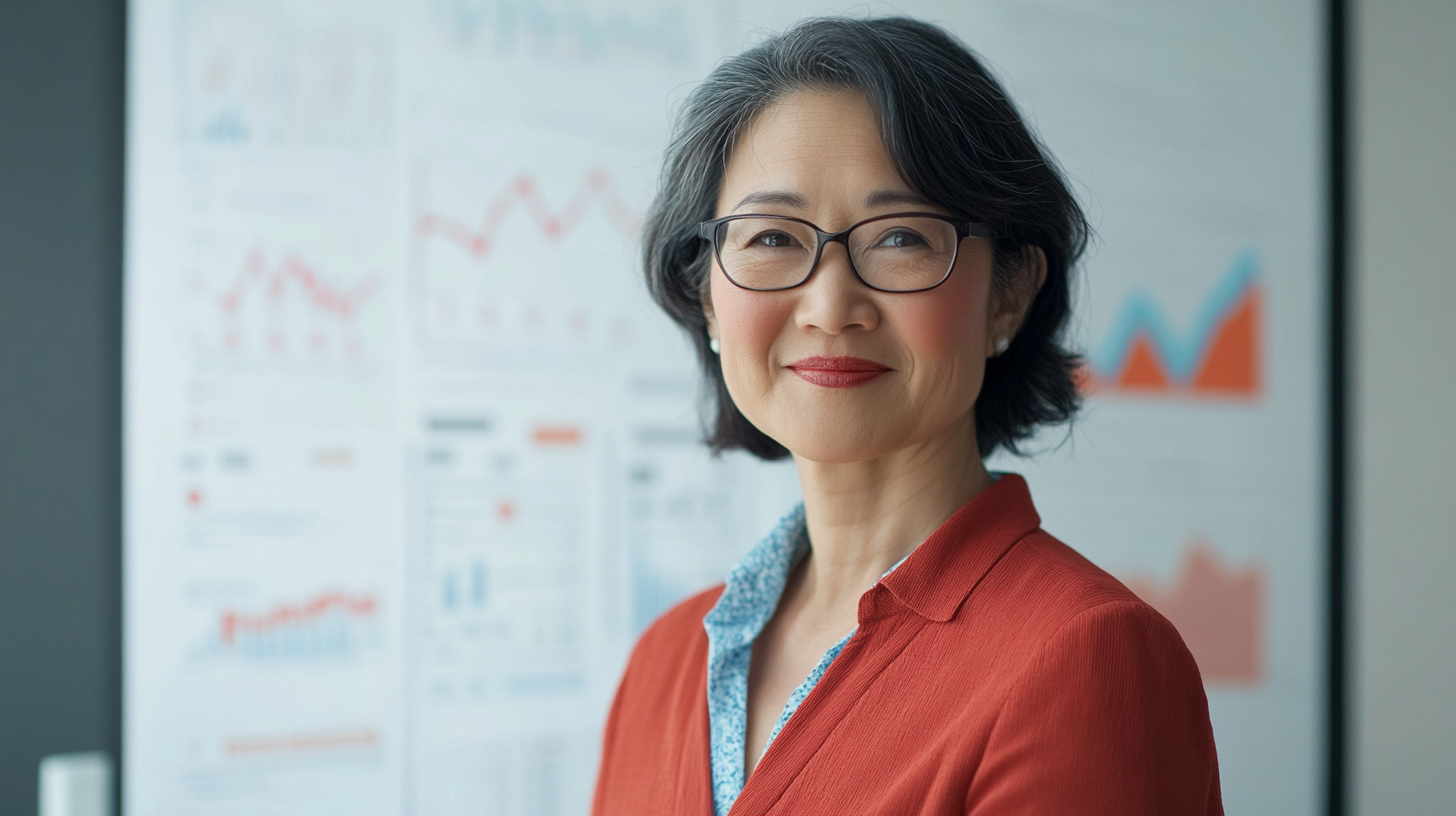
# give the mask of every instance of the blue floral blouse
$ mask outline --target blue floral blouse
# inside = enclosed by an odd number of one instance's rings
[[[745,783],[746,713],[749,667],[753,642],[773,616],[792,569],[810,549],[802,503],[797,506],[727,574],[723,594],[703,620],[709,643],[707,686],[713,795],[716,816],[726,816]],[[826,651],[809,675],[791,694],[769,737],[766,751],[854,634],[852,630]],[[902,563],[903,559],[884,574],[882,579]]]

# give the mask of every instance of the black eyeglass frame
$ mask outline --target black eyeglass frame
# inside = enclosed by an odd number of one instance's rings
[[[826,243],[840,243],[845,247],[847,259],[851,270],[859,281],[872,290],[890,293],[911,293],[927,291],[942,285],[949,277],[958,258],[961,239],[972,236],[990,239],[995,236],[989,225],[935,213],[913,212],[897,212],[863,219],[838,232],[828,233],[807,220],[791,216],[771,214],[736,214],[701,222],[698,228],[699,236],[708,241],[721,268],[729,282],[744,290],[764,292],[786,291],[803,285],[811,279],[819,264]],[[847,238],[852,231],[866,224],[881,220],[906,217],[930,218],[951,224],[956,229],[957,239],[953,253],[944,275],[932,285],[914,289],[884,289],[868,283],[856,268]],[[721,248],[717,235],[720,226],[728,222],[750,218],[782,220],[802,224],[814,230],[818,239],[814,257],[803,279],[788,286],[763,289],[746,286],[733,279],[721,257]]]

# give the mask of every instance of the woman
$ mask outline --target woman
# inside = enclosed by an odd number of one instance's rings
[[[716,587],[671,609],[644,634],[626,669],[607,726],[595,804],[598,816],[665,814],[1221,814],[1214,742],[1198,670],[1173,627],[1116,581],[1042,530],[1022,478],[988,473],[983,458],[1075,413],[1077,359],[1058,345],[1069,313],[1068,274],[1085,241],[1086,222],[1063,180],[1001,89],[964,47],[934,26],[903,19],[810,21],[719,66],[682,110],[646,233],[646,265],[653,294],[694,340],[717,399],[710,443],[715,450],[743,448],[763,458],[794,457],[805,500]]]

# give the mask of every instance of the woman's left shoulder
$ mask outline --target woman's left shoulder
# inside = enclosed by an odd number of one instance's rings
[[[1067,545],[1039,528],[1014,545],[988,575],[980,592],[1018,601],[1017,606],[1030,610],[1025,632],[1041,643],[1024,645],[1054,650],[1081,647],[1096,651],[1111,649],[1116,642],[1124,659],[1167,663],[1198,676],[1197,669],[1176,628],[1157,611],[1114,577]]]
[[[1004,685],[993,730],[968,801],[968,812],[1003,812],[1005,802],[1046,802],[1055,790],[1068,794],[1068,800],[1044,812],[1222,814],[1217,757],[1205,694],[1196,663],[1172,624],[1111,576],[1047,534],[1035,534],[1007,553],[1003,582],[1033,592],[1022,601],[1037,608],[1024,616],[1015,648],[1006,650]]]
[[[986,575],[986,590],[1010,592],[1021,598],[1033,597],[1051,609],[1074,613],[1112,601],[1142,602],[1126,586],[1073,548],[1039,527],[1026,534],[1013,544]]]

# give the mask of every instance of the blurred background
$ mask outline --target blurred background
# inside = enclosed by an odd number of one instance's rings
[[[1047,527],[1125,581],[1179,626],[1207,682],[1229,813],[1444,813],[1456,802],[1456,709],[1444,699],[1456,672],[1456,567],[1452,414],[1455,282],[1442,252],[1456,215],[1456,5],[1440,2],[1229,2],[1213,8],[1145,2],[913,2],[890,4],[460,0],[304,2],[17,0],[0,4],[0,797],[9,812],[34,812],[42,757],[97,749],[119,759],[125,813],[585,813],[604,710],[632,639],[676,598],[716,581],[795,499],[793,468],[704,454],[696,443],[695,379],[684,343],[645,298],[632,259],[673,107],[716,62],[807,15],[907,13],[946,25],[985,58],[1067,171],[1098,232],[1079,281],[1074,341],[1088,353],[1089,410],[1072,435],[1048,434],[1031,460],[997,457],[996,467],[1027,473]]]

